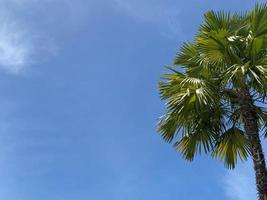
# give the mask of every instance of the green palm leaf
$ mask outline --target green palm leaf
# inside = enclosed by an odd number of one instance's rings
[[[246,135],[244,125],[245,121],[244,119],[241,102],[244,96],[240,95],[243,90],[247,91],[252,100],[252,104],[256,112],[255,117],[258,127],[267,133],[267,115],[265,109],[253,104],[257,101],[265,101],[267,94],[267,4],[257,4],[254,10],[248,13],[240,14],[231,14],[227,12],[220,12],[210,11],[205,14],[204,19],[193,42],[184,43],[174,59],[174,66],[167,66],[169,72],[163,75],[162,81],[159,84],[159,90],[161,98],[166,101],[166,112],[160,119],[158,125],[158,131],[166,142],[173,143],[177,151],[181,153],[185,159],[191,160],[198,154],[202,152],[206,153],[210,153],[212,157],[224,160],[226,167],[231,168],[235,167],[238,159],[243,160],[247,159],[249,152],[249,145]]]
[[[217,140],[217,143],[213,151],[213,157],[217,157],[222,160],[224,160],[225,166],[228,168],[234,168],[237,162],[238,158],[240,158],[240,160],[245,160],[247,159],[249,155],[250,147],[249,143],[245,136],[243,131],[235,127],[232,127],[224,132],[221,137]]]

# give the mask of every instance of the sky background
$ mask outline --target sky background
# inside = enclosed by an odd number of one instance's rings
[[[17,200],[135,200],[187,200],[194,199],[205,200],[209,199],[226,200],[249,200],[256,199],[253,172],[251,162],[241,163],[235,171],[229,171],[224,168],[223,163],[204,156],[191,163],[186,162],[169,144],[164,143],[156,131],[157,118],[164,113],[164,103],[160,100],[156,85],[165,70],[163,66],[172,64],[173,58],[183,41],[191,41],[202,19],[203,13],[211,9],[219,10],[244,11],[252,8],[256,1],[242,0],[233,1],[195,0],[62,0],[0,0],[0,178],[0,199]]]

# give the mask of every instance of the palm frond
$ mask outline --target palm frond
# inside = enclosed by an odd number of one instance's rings
[[[204,16],[204,22],[200,27],[200,32],[209,32],[214,30],[217,31],[223,29],[227,30],[232,25],[231,22],[231,17],[230,12],[219,11],[219,12],[212,11],[208,11]]]
[[[190,133],[187,135],[183,136],[181,140],[175,143],[175,145],[174,145],[177,150],[177,151],[181,152],[184,158],[185,159],[191,161],[192,161],[196,154],[201,154],[202,151],[207,154],[208,153],[213,149],[214,143],[216,137],[217,136],[208,132],[192,132],[194,133]]]
[[[253,37],[258,37],[267,34],[267,5],[266,3],[264,4],[256,4],[255,9],[250,12],[249,14],[249,18],[251,34],[253,34]]]
[[[174,60],[174,66],[181,66],[196,65],[197,61],[197,49],[195,44],[191,43],[184,43],[181,48],[179,52],[176,56]]]
[[[267,3],[256,5],[255,9],[248,13],[240,14],[232,14],[222,11],[218,12],[212,11],[207,12],[204,17],[204,21],[200,27],[193,42],[184,43],[174,59],[174,67],[168,66],[169,72],[163,75],[163,79],[159,84],[159,90],[161,98],[166,101],[166,111],[164,116],[160,118],[158,125],[158,130],[165,141],[173,143],[177,151],[181,152],[184,158],[188,160],[193,160],[194,156],[202,152],[209,153],[214,157],[224,160],[225,166],[229,168],[234,168],[238,159],[242,160],[246,160],[250,150],[248,141],[243,130],[245,121],[241,111],[242,105],[240,91],[245,88],[250,93],[253,101],[265,101],[267,96]],[[258,127],[267,133],[267,112],[265,109],[255,106],[257,117]]]
[[[234,168],[237,162],[238,158],[240,158],[240,160],[246,160],[249,155],[250,150],[250,146],[248,141],[245,136],[243,131],[235,127],[233,127],[224,132],[221,137],[218,139],[213,152],[213,157],[217,157],[222,160],[224,160],[225,166],[230,169]]]

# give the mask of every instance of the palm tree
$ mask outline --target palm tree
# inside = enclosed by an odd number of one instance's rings
[[[254,9],[247,13],[240,14],[234,13],[209,11],[204,16],[204,21],[200,26],[193,42],[185,43],[177,54],[172,67],[166,67],[171,71],[163,75],[163,79],[159,84],[159,88],[162,99],[166,100],[166,114],[159,119],[158,129],[165,141],[173,143],[175,148],[181,153],[186,160],[192,161],[194,156],[203,152],[224,161],[226,167],[231,169],[235,167],[238,160],[246,160],[250,155],[253,160],[257,189],[260,200],[267,200],[267,174],[265,161],[260,138],[260,133],[264,134],[267,130],[267,111],[264,107],[267,97],[267,4],[257,4]],[[176,66],[181,66],[177,71]]]

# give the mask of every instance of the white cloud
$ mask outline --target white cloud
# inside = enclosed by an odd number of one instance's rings
[[[30,56],[32,50],[31,47],[31,43],[29,40],[29,36],[27,36],[28,32],[18,25],[15,20],[14,20],[10,17],[5,16],[7,15],[2,15],[0,18],[1,29],[0,30],[0,67],[7,70],[9,72],[13,73],[17,73],[21,71],[25,65],[29,64]]]
[[[79,30],[78,27],[89,23],[90,19],[90,10],[97,5],[92,2],[98,2],[95,0],[56,0],[0,0],[0,23],[2,28],[0,30],[0,69],[3,69],[10,73],[16,74],[20,74],[28,69],[32,65],[47,59],[52,55],[54,55],[56,50],[60,49],[57,44],[57,39],[64,33]],[[127,15],[141,22],[153,24],[157,30],[166,36],[183,39],[178,21],[179,9],[168,2],[161,0],[144,1],[140,0],[130,1],[132,0],[112,0],[114,9]],[[111,5],[107,2],[108,6]]]
[[[0,10],[0,23],[1,27],[0,32],[0,68],[10,73],[15,74],[19,74],[25,71],[26,67],[36,62],[35,57],[38,53],[37,44],[39,44],[38,40],[46,36],[43,36],[37,32],[33,31],[28,23],[20,17],[25,13],[26,10],[29,11],[29,4],[34,0],[0,0],[1,5]],[[40,48],[41,51],[44,48]]]
[[[69,0],[60,0],[56,1],[52,0],[0,0],[0,23],[1,27],[0,32],[0,68],[12,74],[20,74],[26,71],[31,65],[42,62],[55,53],[58,48],[53,36],[64,33],[67,28],[69,33],[72,30],[70,26],[75,26],[74,30],[84,22],[86,11],[86,1],[82,0],[73,1]]]

